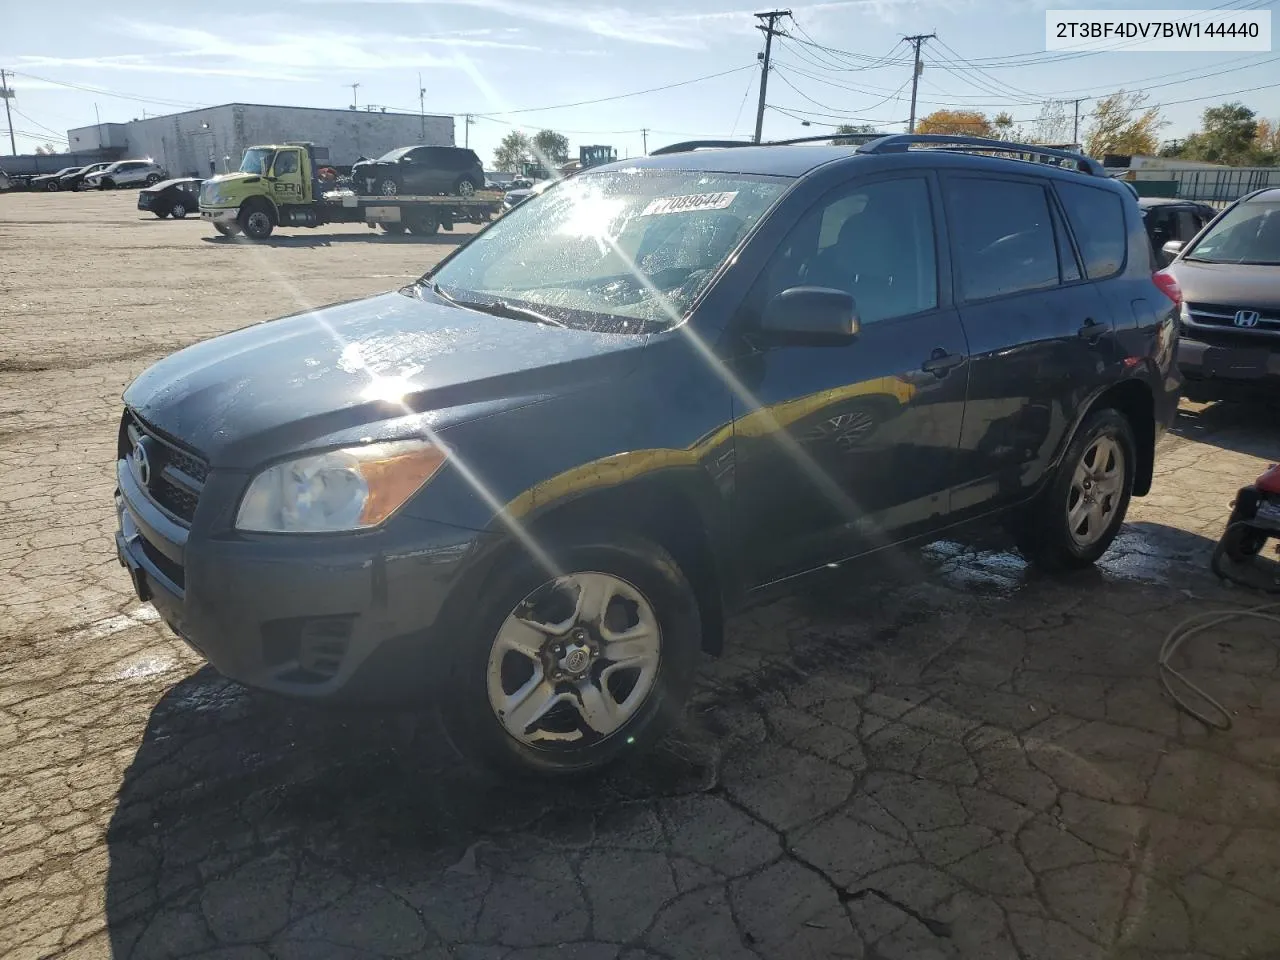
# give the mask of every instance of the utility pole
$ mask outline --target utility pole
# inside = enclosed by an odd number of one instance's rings
[[[647,156],[648,155],[647,146],[647,128],[642,128],[641,132],[642,134],[643,153]]]
[[[914,60],[908,133],[914,133],[915,129],[918,81],[923,69],[920,57],[923,42],[929,39],[936,38],[936,32],[928,35],[915,35],[904,38],[914,46]]]
[[[1080,144],[1079,135],[1079,106],[1083,98],[1078,98],[1073,100],[1074,110],[1073,131],[1072,144]]]
[[[358,105],[357,95],[356,91],[361,84],[357,82],[349,85],[353,89],[352,105],[352,109],[356,109]]]
[[[464,148],[469,148],[469,132],[470,126],[476,122],[473,118],[471,114],[464,114]]]
[[[754,137],[755,144],[761,142],[763,120],[766,101],[767,79],[770,67],[771,51],[771,42],[776,30],[776,21],[783,17],[790,16],[791,10],[775,10],[754,15],[765,23],[756,25],[758,29],[765,33],[766,39],[764,52],[759,57],[762,63],[757,113]]]
[[[425,89],[422,85],[421,75],[420,71],[418,75],[420,89],[419,90],[421,129],[421,137],[424,142],[426,137],[425,122]]]
[[[17,157],[16,145],[10,109],[10,101],[14,95],[12,90],[8,87],[4,68],[0,70],[0,98],[4,99],[12,155]]]

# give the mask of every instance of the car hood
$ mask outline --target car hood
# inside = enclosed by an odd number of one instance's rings
[[[550,327],[427,302],[407,293],[390,293],[254,325],[183,349],[146,370],[125,391],[124,402],[152,426],[202,453],[214,467],[248,469],[274,457],[319,446],[420,433],[424,423],[436,432],[461,422],[559,395],[592,383],[612,382],[632,371],[648,338]]]
[[[1221,263],[1208,263],[1177,259],[1169,268],[1177,279],[1185,300],[1191,303],[1205,303],[1242,308],[1251,308],[1271,311],[1280,310],[1280,266]]]

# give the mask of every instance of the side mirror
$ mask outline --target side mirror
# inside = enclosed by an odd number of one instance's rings
[[[1165,259],[1166,264],[1172,262],[1185,246],[1185,242],[1180,240],[1170,240],[1163,244],[1160,251]]]
[[[772,340],[786,344],[810,346],[831,346],[847,344],[858,336],[860,329],[854,298],[847,292],[830,288],[806,286],[788,288],[774,296],[764,308],[759,329]]]

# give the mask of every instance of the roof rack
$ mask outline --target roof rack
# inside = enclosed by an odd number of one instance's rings
[[[1073,162],[1080,172],[1095,176],[1106,177],[1106,171],[1099,162],[1080,153],[1037,145],[1016,143],[969,136],[930,134],[894,134],[877,139],[856,148],[859,153],[878,154],[906,152],[914,145],[932,145],[942,149],[957,152],[1017,155],[1027,155]]]
[[[756,146],[779,146],[840,141],[842,145],[861,144],[887,138],[884,133],[836,133],[762,142],[731,140],[695,140],[676,143],[651,151],[649,155],[654,156],[692,151],[698,149],[745,147]]]

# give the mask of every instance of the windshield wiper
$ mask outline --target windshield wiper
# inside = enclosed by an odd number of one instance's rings
[[[452,306],[519,320],[533,321],[544,325],[566,328],[567,324],[558,319],[529,308],[512,304],[504,300],[496,300],[488,303],[465,300],[460,300],[445,292],[436,281],[419,281],[418,286],[425,286],[434,294]]]

